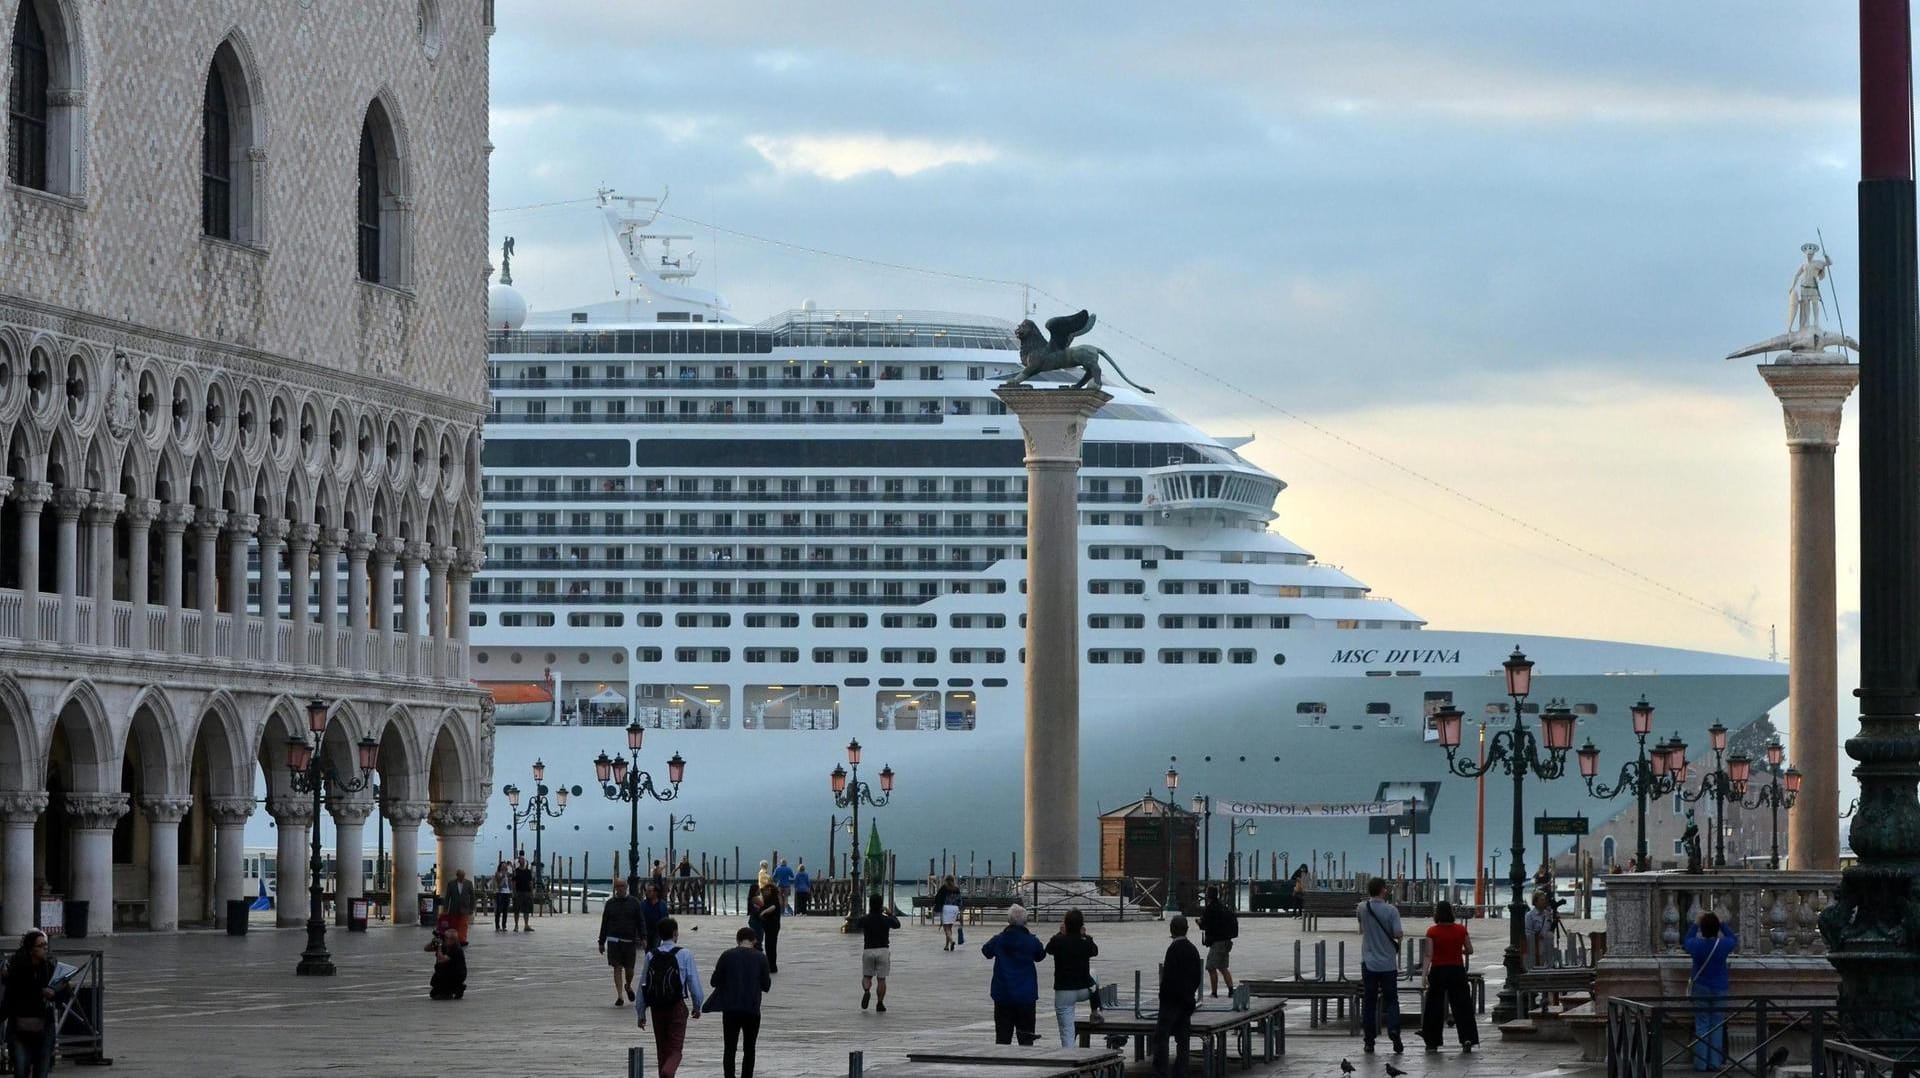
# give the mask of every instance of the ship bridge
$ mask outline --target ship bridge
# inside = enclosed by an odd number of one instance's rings
[[[1277,515],[1272,507],[1275,499],[1285,485],[1283,481],[1251,465],[1207,460],[1170,460],[1168,465],[1147,471],[1147,507],[1169,513],[1194,510],[1231,512],[1262,521],[1272,521]]]

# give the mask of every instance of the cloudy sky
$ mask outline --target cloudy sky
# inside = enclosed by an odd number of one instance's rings
[[[1786,457],[1778,408],[1749,364],[1719,357],[1783,330],[1797,247],[1821,230],[1833,254],[1841,316],[1855,326],[1856,30],[1850,5],[1377,3],[1359,4],[644,4],[618,0],[500,0],[493,46],[492,201],[497,209],[588,197],[601,184],[638,194],[662,188],[740,316],[750,322],[813,298],[824,307],[959,310],[1018,317],[1017,288],[879,268],[732,235],[1033,286],[1100,315],[1100,340],[1136,378],[1212,433],[1257,435],[1249,455],[1287,480],[1278,528],[1443,627],[1614,637],[1766,655],[1771,624],[1787,639]],[[494,214],[493,237],[517,236],[516,282],[539,309],[608,297],[614,285],[603,230],[591,210],[558,206]],[[1839,455],[1842,636],[1858,603],[1854,415]],[[1854,652],[1846,641],[1842,691],[1852,686]]]

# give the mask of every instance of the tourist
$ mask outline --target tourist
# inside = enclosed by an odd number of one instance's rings
[[[683,852],[676,870],[676,875],[683,879],[691,878],[694,873],[694,867],[690,860],[690,855]]]
[[[473,882],[468,878],[465,868],[457,869],[453,879],[448,883],[445,898],[446,911],[451,921],[455,937],[461,946],[466,946],[469,925],[476,906],[476,897]]]
[[[763,904],[764,886],[756,884],[749,889],[746,913],[748,926],[755,934],[756,942],[764,948],[765,927],[760,915]]]
[[[496,931],[506,931],[513,897],[513,874],[508,862],[502,859],[498,864],[493,880],[493,908]]]
[[[1467,975],[1466,958],[1474,952],[1467,926],[1457,922],[1452,903],[1443,900],[1435,903],[1433,914],[1434,923],[1426,932],[1429,945],[1424,978],[1426,984],[1422,1012],[1421,1035],[1428,1052],[1439,1052],[1444,1040],[1444,1017],[1449,1008],[1463,1052],[1470,1052],[1478,1040],[1473,1001]]]
[[[1230,997],[1234,989],[1234,980],[1230,968],[1230,953],[1238,931],[1237,915],[1221,898],[1217,886],[1208,886],[1199,924],[1206,953],[1205,964],[1211,996],[1217,997],[1220,978],[1225,977]]]
[[[1554,932],[1557,925],[1557,912],[1553,906],[1549,892],[1540,889],[1532,895],[1531,907],[1525,916],[1524,926],[1526,943],[1525,954],[1527,969],[1545,968],[1554,965]]]
[[[948,875],[933,897],[933,907],[937,914],[945,939],[945,950],[952,951],[956,948],[955,932],[959,922],[961,899],[960,889],[956,886],[954,876]]]
[[[658,925],[659,943],[644,956],[640,970],[641,994],[635,1005],[639,1028],[645,1029],[650,1015],[653,1019],[657,1066],[660,1078],[674,1078],[680,1063],[689,1019],[697,1020],[704,1004],[704,989],[691,953],[677,945],[678,923],[669,916]]]
[[[794,871],[789,865],[786,859],[782,858],[772,874],[772,882],[779,888],[783,911],[792,913],[792,891],[794,876]]]
[[[659,925],[670,916],[670,908],[664,898],[661,890],[657,885],[649,883],[646,890],[647,897],[640,903],[640,909],[646,950],[650,951],[657,947],[660,941],[659,934]],[[624,880],[618,882],[624,884]]]
[[[1709,911],[1700,914],[1696,922],[1690,925],[1682,945],[1691,958],[1689,993],[1694,1005],[1693,1071],[1718,1071],[1726,1066],[1727,1035],[1724,1024],[1724,1000],[1729,990],[1728,958],[1737,950],[1738,940],[1730,929],[1722,924],[1716,913]]]
[[[1163,958],[1160,973],[1158,1012],[1152,1037],[1152,1068],[1155,1078],[1168,1078],[1167,1041],[1170,1036],[1175,1039],[1175,1058],[1173,1075],[1183,1077],[1187,1070],[1192,1015],[1197,1010],[1203,977],[1203,963],[1198,951],[1187,937],[1188,923],[1184,916],[1175,914],[1168,923],[1171,941]]]
[[[995,1041],[999,1044],[1011,1044],[1016,1034],[1022,1046],[1032,1045],[1037,1039],[1035,1031],[1035,1008],[1037,1001],[1037,963],[1046,956],[1046,948],[1026,927],[1027,913],[1023,906],[1015,904],[1008,908],[1006,928],[982,944],[982,954],[994,960],[990,991],[994,1006]]]
[[[1091,959],[1098,955],[1098,947],[1084,928],[1084,914],[1078,909],[1069,909],[1064,916],[1062,930],[1048,941],[1045,950],[1054,960],[1054,1005],[1062,1048],[1074,1047],[1074,1019],[1077,1002],[1087,1000],[1090,1004],[1090,1024],[1102,1022],[1098,983],[1091,970]]]
[[[780,890],[770,883],[760,891],[760,906],[757,917],[761,927],[761,940],[771,973],[778,974],[778,942],[784,909]]]
[[[1362,935],[1362,962],[1363,1001],[1362,1005],[1363,1051],[1372,1055],[1383,1009],[1385,1026],[1395,1054],[1403,1053],[1398,996],[1398,973],[1399,947],[1404,935],[1399,911],[1385,897],[1388,885],[1384,878],[1373,877],[1367,887],[1368,898],[1359,903],[1356,912]]]
[[[516,931],[534,931],[531,923],[534,895],[534,871],[521,852],[513,867],[513,911]]]
[[[701,1008],[708,1012],[718,1011],[722,1015],[724,1052],[723,1069],[725,1078],[736,1078],[735,1061],[736,1044],[741,1048],[741,1062],[738,1078],[753,1078],[755,1049],[761,1018],[761,996],[772,987],[771,971],[765,956],[756,949],[751,931],[742,927],[736,934],[736,946],[724,952],[716,962],[711,980],[713,991]]]
[[[654,859],[651,866],[650,878],[652,882],[660,886],[663,894],[665,893],[667,876],[664,863],[661,859]]]
[[[807,914],[810,901],[811,885],[811,879],[805,865],[804,858],[798,862],[793,884],[795,912],[800,915]]]
[[[769,867],[769,860],[760,860],[755,883],[756,888],[763,888],[773,881]]]
[[[430,998],[434,1000],[463,999],[467,976],[467,967],[464,954],[464,947],[459,941],[450,917],[443,915],[438,921],[431,940],[424,950],[435,954],[435,963],[430,982]]]
[[[859,919],[858,924],[863,937],[863,947],[861,963],[862,985],[861,1009],[866,1009],[877,984],[878,1001],[877,1013],[886,1012],[887,979],[890,974],[890,932],[901,927],[896,911],[885,910],[880,895],[870,895],[867,913]]]
[[[641,902],[628,893],[627,880],[615,879],[612,884],[612,896],[604,903],[597,945],[599,952],[606,956],[616,987],[615,1007],[634,1001],[634,979],[638,950],[648,938]]]
[[[13,1063],[13,1073],[21,1078],[45,1078],[51,1072],[57,1031],[53,1004],[71,988],[64,984],[56,988],[51,982],[57,966],[50,955],[48,936],[36,928],[24,933],[20,947],[10,957],[0,978],[5,990],[0,995],[0,1017],[4,1017],[9,1050]]]

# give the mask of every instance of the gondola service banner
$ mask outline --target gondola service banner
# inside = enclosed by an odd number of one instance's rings
[[[1212,804],[1216,813],[1234,816],[1263,817],[1340,818],[1349,817],[1404,816],[1408,813],[1411,802],[1404,800],[1358,802],[1292,803],[1241,801],[1217,798]]]

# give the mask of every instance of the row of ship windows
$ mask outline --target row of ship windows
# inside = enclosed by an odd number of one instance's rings
[[[538,493],[619,493],[626,492],[698,494],[705,493],[779,494],[797,496],[812,493],[938,494],[945,492],[957,494],[991,493],[1025,496],[1027,485],[1025,477],[980,479],[923,477],[912,479],[893,477],[786,477],[774,478],[743,476],[679,477],[671,482],[665,476],[600,476],[568,476],[563,489],[559,478],[536,477],[530,482],[524,477],[482,478],[482,495],[513,495],[532,491]],[[1114,485],[1111,480],[1096,477],[1082,479],[1081,490],[1106,494]],[[1133,478],[1119,484],[1122,489],[1140,492],[1141,481]]]
[[[875,409],[873,400],[832,398],[770,400],[759,396],[740,401],[729,398],[678,398],[671,408],[665,399],[571,398],[564,409],[549,409],[547,400],[493,397],[490,411],[495,420],[511,421],[518,417],[567,417],[581,423],[597,418],[615,422],[628,418],[670,415],[692,419],[716,416],[751,415],[912,415],[927,416],[1006,415],[1005,405],[994,399],[981,400],[936,398],[884,398]]]
[[[928,332],[923,326],[900,329],[808,325],[791,325],[775,328],[696,330],[538,330],[492,331],[487,335],[490,355],[539,354],[768,354],[776,347],[903,347],[1014,350],[1018,344],[1010,334],[948,331]],[[585,324],[589,315],[584,312],[574,312],[575,324]]]
[[[732,579],[675,579],[670,592],[664,579],[566,581],[564,595],[582,601],[636,597],[658,599],[671,595],[690,597],[788,597],[801,602],[808,593],[816,597],[917,596],[930,599],[943,594],[1004,594],[1007,590],[1006,581],[994,579],[932,580],[881,580],[876,589],[870,580],[784,580],[775,582],[746,580],[737,593]],[[513,603],[523,598],[562,599],[562,581],[553,579],[489,579],[483,576],[472,583],[471,596],[476,603]],[[1161,581],[1158,590],[1163,595],[1214,596],[1224,594],[1250,597],[1249,585],[1240,581]],[[1144,595],[1144,585],[1138,581],[1112,582],[1124,585],[1119,588],[1104,587],[1107,581],[1092,581],[1087,588],[1090,594]],[[1350,592],[1346,597],[1358,597],[1357,590],[1322,588],[1321,592]],[[1219,628],[1218,624],[1195,623],[1194,628]],[[1025,593],[1026,581],[1019,581],[1019,592]],[[1184,623],[1164,626],[1185,629]],[[1291,588],[1296,593],[1308,589]]]
[[[793,358],[777,364],[691,363],[638,363],[572,364],[550,368],[546,363],[521,363],[510,367],[501,361],[490,361],[490,385],[495,388],[545,388],[557,381],[585,383],[636,381],[644,385],[666,387],[684,383],[731,382],[743,379],[752,384],[773,381],[794,383],[851,381],[870,385],[874,380],[887,381],[908,380],[910,369],[919,381],[945,381],[946,364],[923,364],[912,367],[899,364],[870,365],[863,361],[835,365],[835,361]],[[965,368],[967,381],[983,381],[989,375],[985,365],[970,365]],[[654,331],[669,337],[686,335],[686,331]],[[730,331],[701,334],[710,339]],[[564,370],[564,375],[551,373]]]
[[[884,665],[936,664],[944,661],[952,664],[1001,664],[1008,661],[1008,651],[996,648],[949,648],[943,660],[937,648],[882,648],[879,660]],[[1158,648],[1155,661],[1164,665],[1218,664],[1224,661],[1233,664],[1253,664],[1259,659],[1256,649]],[[870,649],[862,647],[818,647],[810,649],[810,661],[819,664],[864,664],[870,662]],[[672,649],[674,663],[732,663],[734,648],[685,646]],[[802,660],[800,648],[741,648],[741,658],[748,663],[796,664]],[[1086,651],[1088,663],[1136,665],[1146,662],[1144,649],[1095,649]],[[654,646],[635,647],[633,659],[640,663],[665,662],[666,649]],[[1284,665],[1286,658],[1283,653],[1272,653],[1273,665]],[[475,661],[483,665],[489,661],[487,652],[475,652]],[[613,652],[610,657],[615,664],[624,662],[625,652]],[[1025,663],[1025,648],[1016,651],[1014,662]]]
[[[1235,630],[1271,629],[1282,630],[1293,628],[1293,615],[1230,615],[1224,625]],[[1008,617],[997,613],[948,614],[948,626],[957,629],[1005,629]],[[744,628],[798,629],[802,621],[799,613],[753,613],[742,615]],[[891,613],[879,615],[880,626],[885,629],[936,629],[939,625],[938,615]],[[675,628],[732,628],[732,613],[702,613],[684,612],[674,615]],[[1144,628],[1144,616],[1129,614],[1090,614],[1086,619],[1088,629],[1122,629],[1135,630]],[[813,615],[813,628],[832,629],[865,629],[871,624],[868,613]],[[625,613],[573,613],[568,616],[569,627],[624,627],[627,623]],[[1221,628],[1221,619],[1212,615],[1163,615],[1159,619],[1161,628],[1184,629],[1191,620],[1197,628]],[[634,628],[661,628],[664,624],[663,614],[643,611],[633,616]],[[486,626],[488,616],[482,611],[471,614],[472,625]],[[1026,614],[1017,616],[1018,628],[1026,628]],[[515,614],[502,615],[502,625],[522,624],[506,621]]]
[[[1340,630],[1373,629],[1415,629],[1420,623],[1412,621],[1361,619],[1335,619],[1323,621],[1295,615],[1234,617],[1233,628],[1305,629],[1311,627],[1329,627]],[[567,614],[567,625],[571,628],[622,628],[628,623],[626,612],[584,612]],[[556,615],[545,612],[510,612],[498,614],[498,625],[507,628],[543,628],[556,626]],[[681,627],[724,627],[730,615],[715,615],[679,615]],[[780,617],[780,627],[796,627],[798,615],[762,615],[748,614],[748,627],[772,627],[752,620],[757,617]],[[971,616],[965,623],[956,620],[956,627],[999,628],[999,624],[982,623],[981,618],[1001,618],[997,615]],[[490,623],[491,614],[475,611],[470,614],[470,625],[483,628]],[[643,613],[635,616],[638,626],[659,626],[659,615]],[[918,622],[910,627],[932,628],[938,619],[932,615],[914,615]],[[891,614],[882,616],[888,627],[899,627],[898,615]],[[720,620],[710,623],[688,620],[697,617],[712,617]],[[844,627],[865,627],[864,613],[857,625]]]
[[[728,530],[738,527],[750,529],[770,528],[867,529],[878,527],[883,529],[994,528],[1025,528],[1025,512],[923,512],[911,514],[900,512],[817,512],[810,515],[798,512],[715,512],[709,513],[648,511],[629,514],[622,512],[535,512],[495,511],[489,514],[489,523],[509,528],[527,528],[529,516],[535,529],[559,529],[563,517],[570,528],[621,527],[630,522],[641,528],[664,528],[672,525],[683,529]]]
[[[699,439],[647,438],[490,438],[483,447],[482,462],[487,469],[600,469],[636,467],[717,469],[754,468],[789,470],[816,468],[859,472],[876,468],[949,470],[970,469],[1020,471],[1025,455],[1024,443],[1015,437],[977,437],[967,438],[933,437],[904,439],[794,438]],[[1197,443],[1108,441],[1089,440],[1082,444],[1082,466],[1089,469],[1144,470],[1193,462],[1241,463],[1229,450]],[[987,428],[981,434],[997,434],[999,428]]]

